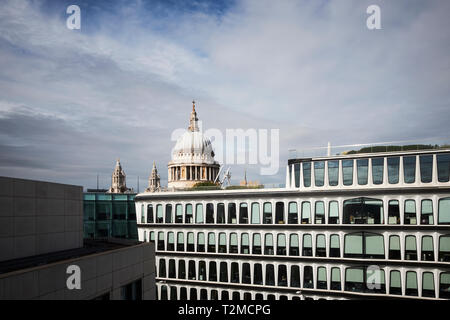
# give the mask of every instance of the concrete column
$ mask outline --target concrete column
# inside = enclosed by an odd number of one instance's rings
[[[438,182],[438,175],[437,158],[437,154],[433,154],[432,171],[432,182],[433,184],[437,184]]]
[[[384,157],[383,170],[383,184],[381,185],[388,185],[388,172],[387,157]]]
[[[420,159],[419,155],[416,155],[416,159],[415,176],[415,185],[417,185],[421,184],[421,180],[420,165]],[[421,292],[421,290],[418,291]]]
[[[372,158],[369,158],[368,161],[368,187],[373,186],[373,181]]]
[[[324,161],[324,188],[329,187],[328,169],[328,161]]]
[[[353,174],[352,178],[353,178],[352,186],[356,186],[358,185],[357,181],[358,183],[357,174],[357,163],[356,159],[353,159]]]
[[[403,160],[403,156],[400,156],[399,169],[399,184],[402,185],[404,184],[404,171]]]

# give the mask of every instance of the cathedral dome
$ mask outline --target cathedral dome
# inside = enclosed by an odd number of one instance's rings
[[[199,131],[186,131],[177,141],[175,146],[172,151],[172,162],[177,163],[214,163],[214,153],[210,139],[203,135],[203,133]]]

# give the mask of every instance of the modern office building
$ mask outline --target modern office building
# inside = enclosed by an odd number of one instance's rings
[[[98,239],[101,238],[118,238],[136,240],[138,239],[137,232],[136,217],[134,200],[135,194],[88,193],[83,193],[84,228],[84,238]]]
[[[450,148],[432,150],[361,153],[311,158],[291,158],[286,168],[286,187],[273,189],[251,189],[142,193],[135,196],[139,239],[156,243],[156,259],[158,299],[366,299],[375,298],[416,299],[450,299]]]
[[[94,240],[83,240],[83,198],[82,187],[78,186],[12,178],[0,177],[0,300],[21,299],[155,299],[154,244],[122,239]],[[80,289],[69,289],[67,283],[70,276],[75,274],[73,266],[78,267]]]

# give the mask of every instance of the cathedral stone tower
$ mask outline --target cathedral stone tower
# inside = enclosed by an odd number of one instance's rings
[[[120,163],[120,159],[117,159],[115,168],[112,175],[112,181],[110,189],[109,188],[108,193],[124,193],[130,191],[130,189],[126,187],[126,177],[125,173],[122,168]]]
[[[146,188],[145,192],[157,192],[161,191],[160,181],[160,177],[157,171],[156,166],[154,161],[152,171],[149,177],[149,184],[148,188]]]
[[[172,153],[172,158],[168,165],[168,189],[175,189],[189,188],[200,182],[214,182],[219,171],[220,165],[214,158],[214,153],[210,139],[204,136],[202,132],[199,130],[197,114],[195,108],[195,101],[193,101],[192,110],[190,116],[190,122],[187,130],[177,141]]]

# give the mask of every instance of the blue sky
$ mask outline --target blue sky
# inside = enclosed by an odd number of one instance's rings
[[[192,98],[198,101],[198,114],[205,128],[251,128],[280,129],[280,171],[274,176],[259,176],[258,166],[246,166],[249,179],[271,184],[283,183],[289,149],[317,146],[353,144],[386,141],[430,139],[434,142],[448,142],[448,121],[450,117],[450,40],[449,1],[395,1],[373,0],[317,1],[307,0],[264,1],[46,1],[8,0],[3,2],[0,14],[0,169],[0,175],[61,182],[94,187],[98,172],[102,188],[108,185],[116,158],[120,158],[130,186],[135,187],[139,175],[142,191],[154,160],[165,183],[170,152],[175,142],[170,140],[173,130],[187,127]],[[371,31],[366,28],[366,7],[377,3],[381,9],[382,29]],[[81,30],[68,30],[65,25],[66,7],[77,3],[81,9]],[[243,176],[244,166],[232,167],[233,179],[237,183]]]

